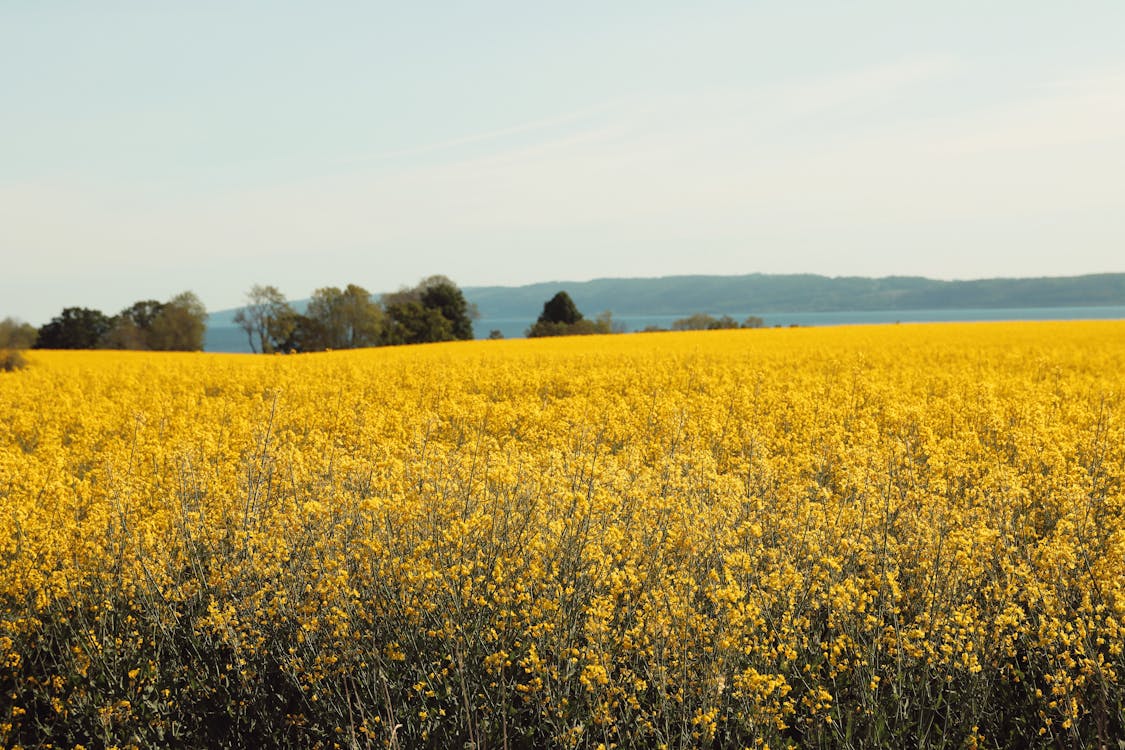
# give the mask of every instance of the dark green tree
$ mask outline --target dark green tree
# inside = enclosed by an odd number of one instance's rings
[[[544,304],[543,310],[536,322],[525,333],[530,338],[554,336],[602,334],[621,332],[624,328],[614,322],[610,311],[605,311],[592,321],[585,318],[565,291],[560,291]]]
[[[419,300],[405,299],[385,305],[386,313],[391,322],[387,330],[385,342],[392,345],[430,343],[454,340],[452,322],[444,317],[438,309],[426,307]]]
[[[294,311],[284,327],[288,332],[287,337],[275,343],[275,351],[296,353],[322,351],[326,349],[324,342],[327,336],[326,332],[319,322],[305,315],[298,314]]]
[[[97,349],[111,326],[111,319],[99,310],[79,307],[68,307],[40,329],[35,348],[42,349]]]
[[[413,288],[406,288],[395,293],[384,296],[382,301],[388,320],[385,332],[385,342],[391,344],[423,343],[473,338],[472,321],[476,311],[465,299],[459,287],[447,277],[438,275],[426,278]]]
[[[536,323],[560,324],[572,325],[583,319],[583,315],[578,309],[573,301],[565,291],[560,291],[544,304],[543,310]]]
[[[419,286],[419,300],[425,308],[437,310],[450,324],[452,338],[459,340],[473,340],[472,311],[460,288],[445,276],[435,276],[423,281]]]

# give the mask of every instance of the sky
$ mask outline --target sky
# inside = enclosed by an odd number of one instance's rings
[[[374,292],[390,291],[440,272],[467,286],[686,274],[817,273],[833,276],[919,275],[944,279],[1073,275],[1125,271],[1125,4],[1119,0],[904,3],[899,0],[691,2],[380,2],[4,0],[0,5],[0,313],[41,325],[70,305],[114,313],[136,301],[193,290],[212,311],[239,306],[251,284],[273,284],[294,300],[320,287],[357,283]]]

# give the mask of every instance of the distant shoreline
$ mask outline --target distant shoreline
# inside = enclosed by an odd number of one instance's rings
[[[763,312],[750,310],[737,312],[707,311],[716,314],[728,314],[737,320],[742,320],[751,315],[762,317],[765,327],[824,326],[934,322],[993,322],[1016,321],[1113,320],[1125,319],[1125,305],[1101,305],[1097,306],[1079,306],[897,310],[842,311],[824,312]],[[475,338],[487,339],[491,330],[499,330],[504,338],[522,338],[526,330],[534,321],[534,316],[526,317],[483,317],[473,322]],[[211,352],[250,352],[246,336],[240,328],[228,325],[208,326],[205,350]],[[624,325],[627,333],[642,331],[647,326],[669,328],[674,321],[691,313],[670,315],[614,315],[614,321]]]

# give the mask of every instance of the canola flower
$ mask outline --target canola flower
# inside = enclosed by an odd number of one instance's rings
[[[706,332],[449,344],[281,357],[123,352],[31,352],[27,370],[0,374],[0,742],[1,746],[585,747],[1108,747],[1125,731],[1125,322],[934,325]]]

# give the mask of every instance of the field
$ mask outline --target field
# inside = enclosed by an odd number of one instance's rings
[[[31,351],[28,369],[0,376],[0,746],[590,747],[1117,747],[1125,721],[1125,322],[925,325],[628,335],[450,344],[290,356]]]

